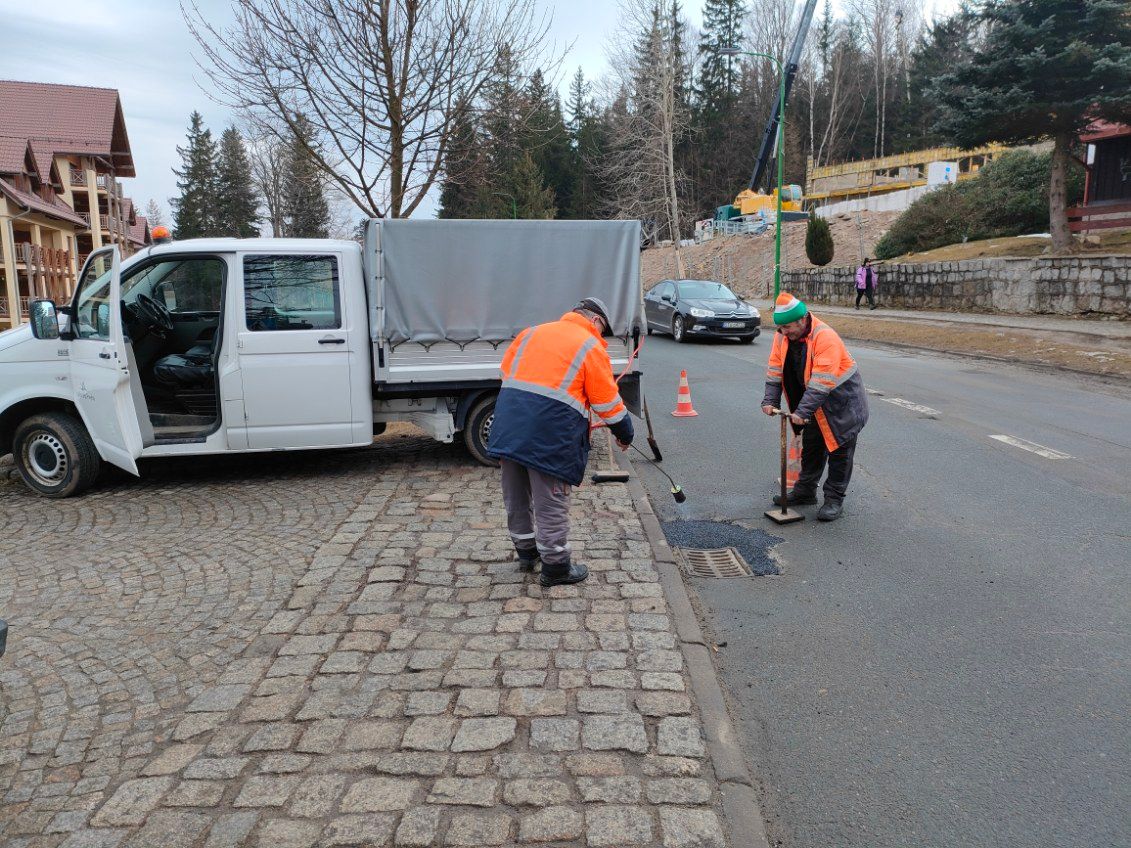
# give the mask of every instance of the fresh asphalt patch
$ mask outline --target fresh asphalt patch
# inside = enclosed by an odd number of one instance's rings
[[[674,548],[713,549],[732,547],[738,551],[751,568],[754,576],[778,575],[782,572],[770,553],[771,549],[784,540],[761,530],[743,527],[729,522],[697,520],[685,521],[668,521],[661,524],[667,542]]]

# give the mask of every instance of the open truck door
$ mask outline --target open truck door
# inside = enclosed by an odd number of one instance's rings
[[[124,333],[121,304],[120,257],[117,247],[107,247],[92,253],[83,267],[72,308],[70,358],[71,377],[75,402],[90,435],[104,460],[135,475],[139,474],[135,460],[140,456],[143,446],[142,430],[130,382],[139,378],[129,367],[131,360]]]

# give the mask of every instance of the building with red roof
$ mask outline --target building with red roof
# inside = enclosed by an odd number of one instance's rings
[[[148,241],[148,228],[139,228],[133,203],[123,195],[119,178],[135,176],[134,164],[119,94],[113,89],[0,80],[0,325],[16,326],[26,319],[26,303],[37,297],[49,297],[59,302],[69,299],[83,261],[89,252],[112,243],[126,256]]]

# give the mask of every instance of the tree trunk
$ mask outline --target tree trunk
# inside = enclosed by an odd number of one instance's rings
[[[1054,148],[1051,163],[1049,195],[1049,206],[1051,245],[1054,253],[1068,253],[1076,250],[1076,243],[1069,230],[1066,212],[1067,174],[1070,158],[1071,133],[1061,132],[1055,135]]]

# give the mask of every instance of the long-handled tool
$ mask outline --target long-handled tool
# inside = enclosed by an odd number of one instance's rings
[[[671,483],[671,487],[670,492],[677,503],[682,503],[686,501],[686,495],[679,484],[668,474],[659,465],[657,461],[647,455],[634,444],[630,446],[653,466],[657,470]]]
[[[646,399],[641,389],[642,404],[645,420],[648,431],[648,435],[647,440],[653,454],[655,462],[659,463],[663,461],[663,457],[654,434],[652,422]]]
[[[776,408],[773,413],[781,417],[781,437],[780,460],[781,482],[781,508],[768,510],[764,513],[766,517],[778,524],[782,525],[804,520],[805,516],[794,510],[789,509],[788,502],[787,479],[787,429],[788,413]]]

